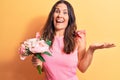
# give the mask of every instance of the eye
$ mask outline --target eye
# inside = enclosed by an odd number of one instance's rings
[[[55,13],[60,13],[60,10],[59,9],[55,9]]]
[[[68,14],[68,12],[66,11],[64,11],[63,14]]]

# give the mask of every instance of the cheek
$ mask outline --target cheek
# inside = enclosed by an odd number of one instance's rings
[[[53,16],[53,23],[56,24],[56,19],[57,15],[55,13]]]
[[[53,16],[54,21],[58,15],[55,13],[54,12]]]
[[[66,17],[65,20],[66,25],[68,25],[69,19],[69,17]]]
[[[53,23],[55,27],[56,25],[56,21],[53,17]]]

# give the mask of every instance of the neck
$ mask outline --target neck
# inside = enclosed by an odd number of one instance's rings
[[[56,34],[56,36],[64,36],[64,30],[59,30],[55,32]]]

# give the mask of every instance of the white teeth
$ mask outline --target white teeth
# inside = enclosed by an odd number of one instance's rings
[[[56,22],[61,23],[65,22],[64,21],[63,19],[57,19]]]

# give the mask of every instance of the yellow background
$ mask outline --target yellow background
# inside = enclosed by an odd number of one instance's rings
[[[18,48],[23,40],[25,40],[28,38],[34,37],[35,33],[41,29],[45,22],[52,6],[58,0],[0,0],[0,79],[3,80],[42,80],[42,76],[38,75],[36,68],[35,69],[31,63],[31,57],[27,58],[24,62],[19,59]],[[73,5],[75,12],[77,20],[78,29],[85,29],[87,33],[87,48],[90,43],[103,42],[112,42],[116,44],[115,48],[99,50],[95,51],[94,56],[92,63],[86,72],[84,73],[77,71],[77,74],[80,80],[120,80],[120,28],[120,0],[69,0],[69,2]]]

